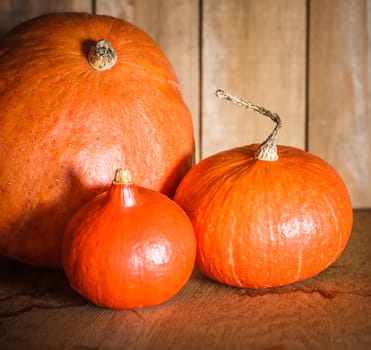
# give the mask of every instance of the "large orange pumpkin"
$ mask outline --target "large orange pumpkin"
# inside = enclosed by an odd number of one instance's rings
[[[351,202],[346,186],[335,169],[317,156],[293,147],[276,145],[275,137],[281,124],[279,116],[242,100],[218,90],[218,96],[268,116],[278,124],[270,136],[262,145],[254,144],[223,151],[206,158],[192,168],[182,180],[173,199],[185,210],[193,223],[197,240],[197,255],[196,266],[210,278],[231,286],[259,288],[285,285],[311,277],[321,272],[336,260],[344,250],[351,232],[353,219]]]
[[[116,18],[77,13],[45,15],[22,24],[3,37],[0,43],[0,254],[28,263],[44,266],[61,266],[60,249],[62,233],[68,220],[81,204],[110,185],[112,173],[116,168],[129,165],[138,185],[172,195],[178,183],[193,161],[193,131],[190,113],[183,101],[175,74],[170,64],[156,43],[146,34],[135,26]]]

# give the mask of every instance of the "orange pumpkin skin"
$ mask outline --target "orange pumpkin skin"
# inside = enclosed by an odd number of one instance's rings
[[[171,298],[184,286],[189,279],[194,267],[196,252],[196,240],[191,222],[182,209],[168,197],[158,192],[134,185],[135,184],[113,184],[109,190],[97,196],[86,204],[73,216],[65,232],[62,247],[62,256],[63,266],[71,286],[83,296],[95,304],[115,309],[131,309],[159,304]]]
[[[46,15],[25,23],[0,39],[0,254],[31,264],[50,267],[61,266],[60,254],[61,240],[66,223],[75,211],[86,201],[109,186],[112,172],[119,166],[131,165],[131,172],[139,185],[160,191],[171,196],[180,180],[193,163],[193,131],[190,113],[183,101],[174,71],[159,47],[142,31],[130,24],[112,17],[70,13]],[[117,62],[111,69],[101,72],[90,67],[86,57],[92,42],[103,38],[108,39],[117,53]]]
[[[351,232],[353,219],[352,206],[347,190],[341,178],[331,166],[316,156],[293,147],[278,146],[278,161],[256,160],[255,155],[259,145],[250,145],[218,153],[201,161],[183,178],[176,192],[174,199],[185,211],[192,221],[197,239],[197,249],[196,267],[212,279],[231,286],[257,288],[279,286],[288,284],[314,276],[325,269],[338,258],[346,246]]]

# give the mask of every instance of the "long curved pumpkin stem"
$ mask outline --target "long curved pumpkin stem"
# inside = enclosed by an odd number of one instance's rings
[[[282,123],[281,119],[278,114],[271,112],[263,107],[258,106],[250,102],[241,99],[228,93],[221,89],[217,89],[216,92],[216,96],[222,99],[228,100],[236,105],[259,113],[269,118],[277,124],[266,140],[262,143],[260,145],[256,153],[255,154],[255,158],[259,160],[274,161],[278,159],[278,154],[275,139],[277,135],[278,131],[281,127]]]

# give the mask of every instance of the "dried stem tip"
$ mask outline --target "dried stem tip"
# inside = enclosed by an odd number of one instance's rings
[[[131,184],[133,183],[131,175],[129,171],[128,170],[119,168],[119,169],[116,170],[114,179],[112,183],[114,185],[127,184],[125,185]]]
[[[101,39],[92,45],[88,54],[88,61],[91,67],[96,70],[101,71],[107,70],[111,68],[117,61],[117,55],[115,51],[112,47],[109,41],[105,39]]]
[[[219,89],[216,92],[216,96],[221,99],[225,99],[233,103],[238,106],[257,112],[269,118],[277,124],[274,129],[268,137],[259,147],[255,154],[255,158],[259,160],[274,161],[278,159],[277,147],[275,141],[278,131],[281,128],[282,124],[281,120],[278,114],[269,111],[262,107],[257,106],[250,102],[245,101],[239,98],[229,94],[223,90]]]

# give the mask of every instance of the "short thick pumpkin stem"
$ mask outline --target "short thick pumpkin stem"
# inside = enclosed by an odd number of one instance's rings
[[[250,110],[255,111],[269,118],[276,123],[275,128],[265,141],[261,144],[255,154],[255,158],[259,160],[274,161],[278,160],[278,154],[275,139],[277,135],[279,129],[281,128],[282,124],[281,120],[278,114],[269,111],[262,107],[257,106],[250,102],[248,102],[227,93],[223,90],[219,89],[216,92],[216,96],[222,99],[225,99],[230,101],[236,105]]]
[[[130,172],[128,170],[120,168],[116,170],[115,175],[111,188],[112,192],[115,192],[118,188],[120,196],[120,202],[123,207],[130,207],[135,206],[137,202],[136,199],[136,187],[133,182]],[[123,186],[117,186],[121,184]]]
[[[115,64],[117,60],[117,55],[115,51],[112,47],[109,41],[105,39],[101,39],[92,45],[88,54],[88,61],[91,67],[96,70],[101,71],[107,70],[111,68]]]
[[[116,170],[114,179],[112,183],[115,185],[126,184],[124,185],[133,184],[132,178],[130,172],[127,170],[125,170],[120,168]]]

